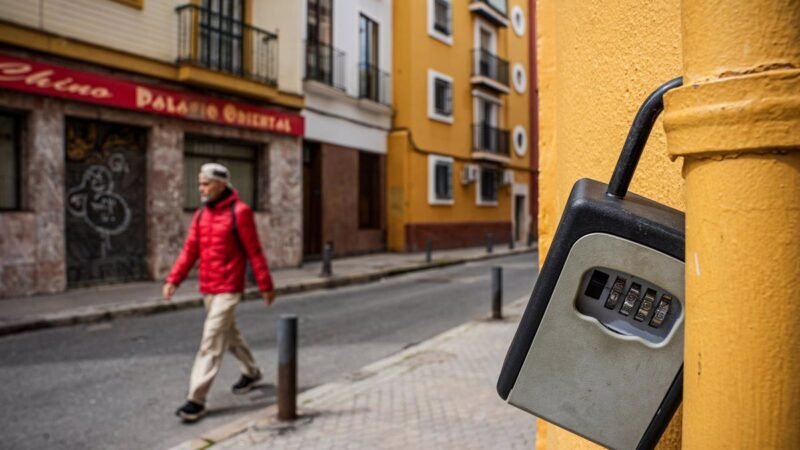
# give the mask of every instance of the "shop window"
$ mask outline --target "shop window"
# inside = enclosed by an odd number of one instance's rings
[[[453,92],[453,79],[443,74],[429,70],[429,117],[433,119],[449,123],[453,123],[453,106],[452,102]]]
[[[449,205],[453,204],[453,158],[429,155],[429,204],[436,204]]]
[[[363,152],[359,152],[359,227],[362,229],[379,229],[381,225],[381,159],[380,155]]]
[[[258,206],[257,198],[259,182],[258,177],[258,146],[236,142],[198,137],[186,137],[184,148],[184,186],[185,198],[184,207],[188,210],[194,210],[202,205],[197,187],[197,176],[202,165],[209,162],[215,162],[226,166],[229,170],[232,184],[239,193],[241,199],[255,210]]]
[[[20,193],[21,167],[20,131],[21,125],[21,121],[19,116],[8,114],[0,114],[0,210],[17,210],[21,209]]]
[[[500,172],[496,169],[487,167],[482,167],[479,179],[478,194],[479,195],[478,204],[485,205],[497,205],[499,177]]]

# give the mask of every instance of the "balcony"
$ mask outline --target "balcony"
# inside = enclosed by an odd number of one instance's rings
[[[471,0],[469,8],[473,13],[477,14],[498,26],[509,27],[507,0]]]
[[[390,94],[391,90],[390,75],[386,72],[379,70],[378,67],[367,63],[362,63],[358,65],[359,77],[359,98],[363,99],[367,99],[377,103],[389,106],[391,103]]]
[[[269,86],[276,86],[278,75],[278,36],[273,33],[263,30],[221,14],[193,4],[186,4],[175,9],[178,15],[178,55],[177,62],[181,67],[180,79],[201,84],[226,84],[210,74],[190,70],[197,68],[234,76]]]
[[[342,91],[346,91],[345,78],[345,53],[328,44],[316,42],[306,42],[305,65],[305,79],[320,82]]]
[[[504,162],[508,161],[510,158],[509,138],[510,134],[508,130],[498,129],[489,124],[475,124],[473,127],[473,157],[477,159],[483,159]]]
[[[509,63],[488,51],[481,49],[473,49],[473,70],[471,80],[473,84],[483,85],[499,92],[506,93],[510,93],[509,82]]]

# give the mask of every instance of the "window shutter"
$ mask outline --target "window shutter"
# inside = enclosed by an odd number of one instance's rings
[[[446,183],[445,181],[446,191],[445,198],[450,199],[452,198],[452,180],[453,176],[452,172],[453,168],[452,167],[452,163],[447,163],[446,168],[447,168],[446,173]]]
[[[447,36],[452,35],[452,3],[448,2],[447,1],[446,14],[446,22]]]
[[[452,107],[452,94],[453,88],[452,83],[447,82],[445,85],[445,110],[447,115],[452,115],[453,110]]]

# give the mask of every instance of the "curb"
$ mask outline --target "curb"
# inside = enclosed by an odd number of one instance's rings
[[[297,395],[296,403],[300,412],[304,405],[341,392],[347,387],[379,373],[388,370],[416,354],[454,338],[481,323],[485,322],[489,317],[471,320],[434,336],[416,345],[399,351],[367,365],[341,378],[312,388]],[[277,423],[277,404],[273,404],[258,411],[239,418],[203,433],[200,437],[182,442],[168,450],[204,450],[240,434],[255,426]],[[509,303],[505,306],[510,309],[523,306],[528,300],[529,296],[524,296]]]
[[[158,314],[203,306],[203,298],[198,294],[190,297],[175,299],[169,302],[158,299],[149,300],[133,304],[121,304],[64,311],[39,315],[0,325],[0,337],[38,330],[109,321],[120,318]],[[423,263],[362,274],[340,277],[323,278],[316,281],[285,286],[275,289],[276,295],[286,295],[361,284],[415,272],[443,268],[470,262],[482,261],[502,257],[530,253],[537,250],[537,245],[499,253],[483,254],[479,256],[448,260],[444,259],[430,263]],[[244,294],[243,301],[260,299],[257,288],[250,288]]]

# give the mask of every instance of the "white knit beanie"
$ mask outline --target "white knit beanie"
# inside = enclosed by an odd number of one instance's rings
[[[201,167],[199,175],[204,178],[212,180],[218,180],[226,183],[231,186],[229,171],[226,167],[220,164],[216,163],[207,163],[202,166]]]

